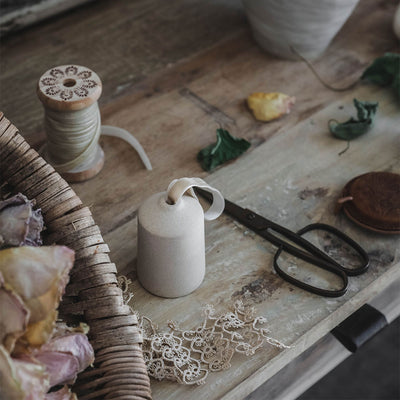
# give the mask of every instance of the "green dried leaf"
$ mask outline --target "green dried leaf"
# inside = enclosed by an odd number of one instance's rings
[[[392,83],[392,86],[398,98],[400,99],[400,73],[396,75]]]
[[[196,157],[205,171],[210,171],[229,160],[236,158],[247,150],[251,144],[245,139],[233,137],[227,130],[221,128],[217,130],[217,142],[210,145],[200,151]]]
[[[360,79],[382,86],[386,86],[391,85],[395,90],[396,94],[400,99],[400,54],[394,53],[386,53],[385,55],[374,60],[374,62],[366,69]]]
[[[357,114],[358,120],[352,117],[347,121],[343,123],[339,123],[335,121],[330,121],[329,126],[330,132],[336,137],[340,139],[349,141],[354,139],[364,134],[369,130],[373,123],[374,117],[376,113],[378,106],[378,102],[364,102],[354,99],[354,104],[357,110]]]

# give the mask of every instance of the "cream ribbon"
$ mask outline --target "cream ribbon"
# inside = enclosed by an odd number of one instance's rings
[[[204,219],[209,221],[217,218],[221,215],[223,211],[225,206],[225,202],[223,197],[221,193],[216,189],[207,184],[205,181],[199,178],[186,178],[175,179],[168,185],[167,194],[168,199],[172,204],[176,204],[185,193],[197,199],[197,197],[194,192],[193,187],[198,187],[210,192],[213,197],[213,201],[210,206],[208,210],[204,214]]]

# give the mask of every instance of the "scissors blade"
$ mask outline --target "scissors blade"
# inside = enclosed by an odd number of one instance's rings
[[[243,208],[232,202],[224,198],[225,203],[224,212],[229,215],[242,224],[247,227],[253,230],[264,230],[274,225],[274,223],[248,209]],[[206,200],[210,203],[212,200],[212,194],[202,189],[196,187],[195,192],[199,194]]]
[[[296,256],[314,263],[320,260],[319,258],[311,254],[306,248],[315,248],[310,242],[284,227],[277,224],[272,221],[265,218],[248,209],[243,208],[230,201],[225,199],[225,205],[224,212],[232,217],[243,225],[252,230],[265,239],[269,241],[276,246],[279,247],[295,256]],[[212,200],[212,194],[202,189],[196,187],[194,190],[210,203]],[[276,235],[277,233],[286,238],[286,240]]]

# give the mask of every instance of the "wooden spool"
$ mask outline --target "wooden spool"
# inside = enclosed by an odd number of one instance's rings
[[[44,107],[60,112],[68,112],[81,110],[90,106],[98,100],[102,91],[102,84],[98,75],[93,71],[85,67],[77,65],[62,65],[48,70],[39,78],[37,89],[37,94]],[[80,165],[67,172],[62,172],[61,175],[69,182],[80,182],[91,178],[98,174],[104,165],[104,152],[98,144],[97,151],[93,162],[88,165],[82,166]],[[51,164],[51,155],[45,147],[44,156]]]

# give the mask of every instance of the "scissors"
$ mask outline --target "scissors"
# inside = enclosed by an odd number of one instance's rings
[[[273,265],[278,275],[285,280],[300,288],[315,294],[328,297],[339,297],[345,294],[348,286],[348,276],[355,276],[366,272],[369,266],[369,257],[365,250],[357,243],[343,232],[330,225],[319,223],[314,223],[306,226],[296,233],[265,218],[248,209],[243,208],[225,199],[225,205],[224,212],[260,236],[278,247],[274,257]],[[330,272],[338,276],[342,282],[342,287],[339,289],[326,289],[311,285],[303,281],[297,279],[282,270],[278,262],[280,256],[282,252],[287,252],[298,258]],[[306,233],[311,231],[323,231],[331,233],[340,239],[353,249],[357,254],[360,260],[361,265],[354,268],[346,268],[302,236]],[[212,198],[212,194],[196,187],[195,191],[208,201],[211,202]]]

